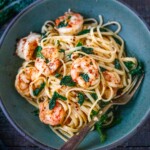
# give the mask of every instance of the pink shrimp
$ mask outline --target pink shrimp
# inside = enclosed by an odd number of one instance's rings
[[[49,104],[48,100],[45,101],[40,103],[39,105],[39,109],[40,111],[39,115],[41,122],[44,122],[42,123],[48,124],[54,126],[61,124],[62,124],[63,121],[66,114],[61,104],[57,102],[56,103],[55,107],[51,110],[49,108]]]
[[[99,75],[98,73],[98,69],[93,63],[93,62],[95,63],[94,59],[93,61],[88,57],[84,56],[86,57],[78,58],[73,62],[71,70],[71,76],[75,83],[76,81],[80,86],[84,88],[88,88],[90,86],[94,85],[96,80],[97,80]],[[82,75],[84,74],[86,77],[86,79],[84,79]]]
[[[60,34],[61,35],[74,35],[78,33],[82,30],[83,26],[83,18],[79,13],[69,12],[71,11],[67,12],[63,15],[65,16],[60,16],[57,20],[56,18],[55,24],[56,22],[56,27],[58,31]]]
[[[35,49],[38,45],[38,42],[41,36],[38,34],[34,33],[30,33],[28,36],[21,39],[19,41],[17,44],[16,54],[21,58],[26,60],[28,61],[33,59],[33,54]]]

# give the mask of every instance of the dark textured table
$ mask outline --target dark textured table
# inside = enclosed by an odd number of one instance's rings
[[[30,142],[28,141],[16,131],[8,121],[0,109],[0,150],[6,150],[4,149],[13,150],[42,150]],[[149,116],[146,121],[136,134],[127,141],[113,150],[136,150],[150,150],[150,116]],[[146,22],[150,27],[150,0],[121,0],[126,3],[132,8],[137,11],[137,12]],[[1,32],[2,34],[2,30],[1,28]]]

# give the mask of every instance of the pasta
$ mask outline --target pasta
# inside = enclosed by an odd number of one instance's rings
[[[91,120],[94,113],[98,113],[103,107],[101,103],[107,105],[112,99],[125,92],[130,88],[132,80],[131,74],[129,73],[130,69],[136,68],[138,64],[136,58],[131,57],[127,57],[125,53],[124,42],[122,38],[118,34],[121,30],[121,26],[118,22],[112,21],[103,24],[103,18],[99,15],[99,22],[93,18],[84,19],[80,14],[69,11],[62,16],[58,18],[55,22],[51,21],[46,21],[42,27],[42,34],[32,33],[26,37],[23,38],[18,42],[16,51],[17,55],[25,60],[16,77],[15,86],[20,95],[26,99],[30,103],[34,106],[39,109],[39,117],[42,122],[49,125],[52,130],[61,138],[65,141],[78,132],[80,128],[81,128]],[[108,119],[105,122],[105,126],[111,123],[113,119],[113,114],[110,110]],[[114,31],[108,28],[112,25],[114,25],[118,28]],[[128,62],[131,64],[129,68]]]

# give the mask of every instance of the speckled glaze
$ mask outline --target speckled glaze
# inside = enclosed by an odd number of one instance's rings
[[[40,32],[41,27],[46,20],[53,20],[57,17],[61,15],[70,8],[74,11],[79,12],[86,17],[93,17],[98,19],[99,14],[104,16],[105,22],[111,20],[115,20],[120,22],[122,26],[122,30],[120,34],[126,42],[126,49],[131,55],[136,57],[144,63],[145,69],[145,78],[143,83],[141,87],[136,94],[133,99],[127,106],[121,107],[123,120],[120,124],[108,130],[108,138],[106,142],[102,144],[100,143],[98,134],[94,131],[89,134],[83,142],[79,145],[79,150],[96,149],[102,149],[111,148],[119,144],[124,141],[132,135],[142,124],[146,117],[150,111],[150,51],[150,32],[146,26],[135,13],[121,3],[114,0],[38,0],[22,12],[15,18],[12,21],[4,33],[0,41],[0,95],[1,99],[0,103],[1,107],[8,119],[19,132],[28,139],[37,145],[43,148],[54,148],[59,149],[64,142],[53,133],[49,128],[49,127],[43,124],[39,120],[37,116],[36,118],[32,112],[35,108],[25,101],[16,91],[14,87],[14,82],[16,74],[18,69],[21,65],[23,61],[14,55],[15,49],[16,39],[20,38],[27,35],[31,31],[36,32]]]

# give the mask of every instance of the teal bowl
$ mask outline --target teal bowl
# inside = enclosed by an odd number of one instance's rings
[[[58,149],[65,143],[51,131],[49,127],[41,123],[39,119],[32,112],[36,109],[32,106],[17,93],[14,86],[15,77],[18,69],[22,63],[21,59],[14,55],[16,42],[17,39],[27,35],[31,31],[36,32],[40,32],[41,27],[45,21],[49,19],[53,20],[57,17],[61,15],[70,8],[74,11],[79,12],[86,17],[93,17],[98,19],[98,15],[100,14],[104,16],[105,22],[111,20],[119,21],[122,26],[122,30],[120,34],[126,42],[126,49],[131,55],[136,57],[144,63],[145,69],[145,78],[141,87],[138,91],[131,102],[125,106],[121,107],[123,120],[120,124],[108,130],[108,137],[106,143],[100,143],[98,135],[96,131],[92,131],[79,146],[79,150],[92,149],[106,149],[116,146],[122,142],[128,139],[139,127],[149,114],[150,110],[150,50],[150,33],[148,29],[138,16],[127,7],[121,3],[115,0],[38,0],[23,11],[16,17],[12,21],[8,26],[3,35],[0,42],[0,93],[1,101],[0,103],[1,107],[8,119],[12,124],[21,134],[32,142],[39,146],[43,148],[53,148]]]

